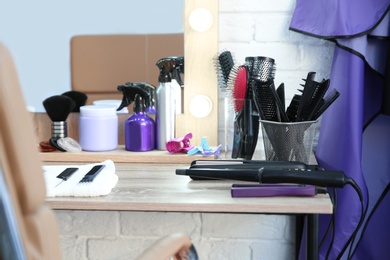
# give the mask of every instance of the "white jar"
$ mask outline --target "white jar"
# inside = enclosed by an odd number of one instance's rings
[[[105,106],[101,105],[97,106],[93,105],[88,105],[80,107],[79,128],[79,142],[83,150],[88,151],[107,151],[116,149],[118,146],[118,118],[115,107],[111,106]]]

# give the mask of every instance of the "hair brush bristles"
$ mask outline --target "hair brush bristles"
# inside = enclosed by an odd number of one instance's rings
[[[53,122],[67,121],[66,120],[69,114],[74,108],[76,104],[75,103],[70,97],[62,95],[56,95],[48,98],[43,101],[43,105],[48,115]]]
[[[85,105],[87,100],[87,96],[85,93],[76,91],[69,91],[62,94],[64,96],[66,96],[72,99],[75,103],[75,105],[71,112],[80,112],[80,107]]]
[[[228,80],[230,72],[234,65],[234,63],[232,55],[230,51],[223,51],[219,56],[218,58],[219,62],[222,72],[222,74],[226,84]]]
[[[275,73],[276,69],[275,64],[275,60],[271,58],[267,57],[258,56],[254,57],[246,57],[245,62],[248,68],[249,74],[249,78],[251,79],[255,79],[259,80],[263,82],[266,82],[275,78]]]
[[[234,84],[232,90],[232,96],[234,104],[235,110],[237,112],[241,111],[243,108],[244,102],[246,98],[247,94],[247,70],[245,66],[240,66],[237,71],[237,72],[236,76],[234,80]]]
[[[234,65],[234,61],[231,52],[225,50],[215,55],[214,59],[214,63],[218,76],[218,83],[220,87],[220,89],[224,91],[228,89],[228,86],[229,76]]]

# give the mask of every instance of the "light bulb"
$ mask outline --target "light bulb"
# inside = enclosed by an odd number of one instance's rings
[[[196,95],[198,96],[194,96],[190,102],[189,109],[191,114],[195,117],[199,118],[203,118],[207,116],[211,113],[212,109],[212,102],[210,98],[204,95]]]
[[[190,27],[194,30],[198,32],[204,32],[208,30],[211,27],[213,20],[211,13],[206,9],[204,8],[196,8],[190,13],[189,20]]]

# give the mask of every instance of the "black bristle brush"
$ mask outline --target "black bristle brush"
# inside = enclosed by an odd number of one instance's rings
[[[218,75],[218,79],[220,87],[221,90],[225,90],[228,89],[228,84],[230,73],[234,65],[234,60],[232,55],[230,51],[224,50],[216,55],[214,58],[214,62]]]
[[[43,101],[43,105],[49,117],[52,121],[52,129],[51,127],[52,136],[50,139],[50,143],[58,149],[64,151],[62,148],[57,145],[57,140],[60,138],[67,137],[67,123],[66,121],[68,116],[76,105],[75,101],[69,97],[64,95],[56,95],[48,98]]]
[[[70,112],[80,112],[80,107],[85,105],[88,97],[87,96],[85,93],[76,91],[68,91],[64,93],[61,95],[71,98],[75,103],[75,105],[72,111]]]

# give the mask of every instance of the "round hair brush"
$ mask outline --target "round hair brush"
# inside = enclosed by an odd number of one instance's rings
[[[71,111],[73,110],[76,105],[74,100],[67,96],[63,95],[56,95],[48,98],[43,101],[43,105],[49,117],[52,121],[52,138],[61,138],[67,136],[67,124],[66,120]]]
[[[66,96],[72,99],[75,103],[75,105],[71,112],[80,112],[80,107],[85,105],[87,100],[87,96],[85,93],[76,91],[69,91],[62,94],[64,96]]]

